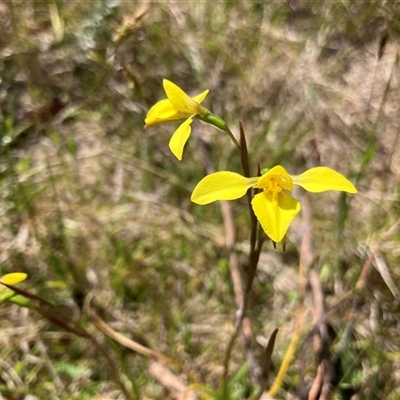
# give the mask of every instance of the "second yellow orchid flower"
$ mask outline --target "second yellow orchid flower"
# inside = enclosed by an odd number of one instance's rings
[[[352,183],[336,171],[326,167],[320,167],[312,168],[297,176],[292,176],[281,166],[276,166],[259,177],[247,178],[239,174],[227,171],[216,172],[205,177],[199,182],[192,193],[191,200],[195,203],[203,205],[219,200],[233,200],[244,196],[249,188],[262,189],[262,191],[254,196],[252,202],[252,207],[257,218],[267,235],[275,242],[282,241],[291,223],[302,207],[297,200],[287,193],[293,191],[293,184],[299,185],[309,192],[317,193],[331,190],[342,191],[350,193],[357,193],[357,190]]]
[[[27,278],[27,274],[26,273],[16,272],[17,273],[12,273],[6,274],[0,277],[0,283],[4,283],[10,285],[14,285],[23,281]]]
[[[19,283],[23,281],[27,278],[27,274],[19,272],[15,272],[17,273],[9,273],[4,275],[0,277],[0,304],[1,304],[9,300],[13,297],[17,294],[5,286],[1,284],[3,283],[9,285],[14,285]]]
[[[175,156],[182,161],[183,150],[191,132],[191,124],[194,118],[203,117],[210,112],[200,104],[208,94],[209,90],[206,90],[198,95],[191,98],[181,89],[169,80],[163,79],[163,85],[167,98],[156,103],[149,111],[145,120],[145,129],[155,125],[182,120],[185,120],[174,133],[171,138],[169,144],[170,149]]]

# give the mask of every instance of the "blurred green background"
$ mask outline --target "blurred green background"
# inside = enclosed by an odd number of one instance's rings
[[[119,366],[119,373],[135,399],[173,399],[172,394],[149,373],[148,359],[104,337],[81,309],[86,295],[95,290],[96,309],[115,330],[184,364],[205,387],[216,388],[221,380],[224,352],[233,330],[236,309],[224,244],[224,232],[218,203],[203,208],[190,203],[191,189],[207,173],[199,145],[205,146],[216,169],[240,172],[240,160],[228,136],[196,120],[181,163],[167,149],[173,126],[162,125],[143,131],[144,118],[151,105],[165,97],[161,84],[164,77],[174,82],[191,95],[211,89],[204,105],[225,120],[238,136],[238,120],[244,124],[254,175],[258,162],[264,169],[280,163],[293,175],[320,164],[336,169],[355,183],[360,194],[348,197],[332,192],[309,196],[315,255],[314,270],[318,270],[327,306],[335,305],[349,290],[353,290],[369,255],[378,245],[366,287],[356,303],[349,303],[329,319],[333,394],[328,399],[400,399],[399,287],[400,283],[400,235],[396,229],[384,234],[400,219],[400,71],[399,67],[400,3],[362,0],[326,1],[116,1],[0,0],[0,272],[25,271],[30,277],[20,286],[47,299],[59,307],[61,313],[87,329],[107,347]],[[0,399],[123,399],[102,358],[90,343],[65,331],[32,312],[11,305],[0,308]],[[308,286],[304,299],[299,294],[299,253],[302,216],[298,216],[290,230],[286,253],[265,243],[259,266],[251,310],[256,355],[260,352],[274,328],[279,328],[270,377],[271,385],[292,337],[299,307],[303,305],[299,345],[276,399],[305,398],[302,390],[311,388],[316,373],[313,346],[304,341],[313,326],[313,299]],[[249,232],[248,212],[244,199],[232,204],[237,225],[237,247],[240,262],[245,264]],[[245,373],[235,381],[235,398],[246,399],[253,388]],[[240,339],[232,354],[231,375],[246,362]]]

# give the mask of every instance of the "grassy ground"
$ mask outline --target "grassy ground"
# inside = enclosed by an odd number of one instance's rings
[[[150,106],[163,97],[162,78],[168,78],[193,95],[210,88],[205,105],[226,120],[237,136],[239,119],[244,125],[255,175],[257,162],[263,169],[282,163],[293,175],[320,164],[335,168],[354,182],[360,193],[350,197],[333,192],[309,196],[296,192],[310,212],[297,217],[289,233],[286,253],[266,242],[260,259],[250,312],[255,356],[258,360],[272,331],[279,327],[267,388],[272,386],[291,341],[294,352],[274,398],[400,399],[399,312],[400,287],[399,218],[400,167],[399,58],[400,9],[398,2],[360,1],[217,1],[212,6],[206,1],[23,1],[0,2],[0,258],[0,274],[23,270],[30,278],[20,286],[55,304],[46,311],[83,330],[104,347],[115,365],[111,367],[96,345],[36,313],[10,304],[0,308],[0,399],[124,399],[118,379],[134,399],[160,399],[185,398],[168,389],[153,361],[102,333],[84,303],[90,294],[92,309],[117,332],[176,361],[184,370],[167,362],[160,363],[174,374],[169,381],[214,390],[221,384],[225,351],[234,329],[236,307],[225,248],[223,222],[218,203],[203,208],[190,202],[191,189],[207,173],[200,147],[205,146],[215,169],[240,171],[240,160],[227,135],[196,120],[181,163],[171,155],[167,145],[174,127],[162,125],[143,132],[144,118]],[[241,369],[246,361],[241,341],[237,340],[232,355],[228,377],[236,376],[229,395],[209,394],[209,398],[246,399],[254,392],[249,374]],[[232,203],[237,232],[236,248],[243,272],[249,245],[249,217],[244,200]],[[326,315],[321,343],[311,334],[316,318]],[[304,225],[312,221],[312,248],[304,251]],[[328,379],[332,392],[312,394],[319,378]],[[309,254],[314,260],[299,272],[299,259]]]

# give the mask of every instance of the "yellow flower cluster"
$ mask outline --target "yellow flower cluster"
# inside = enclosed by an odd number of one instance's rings
[[[199,182],[192,193],[191,200],[195,203],[202,205],[219,200],[233,200],[242,197],[251,188],[261,190],[252,198],[252,207],[259,222],[267,235],[275,242],[279,242],[283,240],[291,223],[302,207],[299,202],[289,194],[293,189],[293,185],[298,185],[310,192],[318,193],[330,190],[342,191],[354,194],[357,190],[352,183],[336,171],[326,167],[311,168],[300,175],[290,175],[282,166],[278,165],[262,174],[262,176],[247,178],[239,174],[228,171],[221,171],[208,175]],[[191,132],[191,124],[195,118],[199,118],[231,134],[223,120],[212,114],[200,104],[205,98],[209,91],[207,90],[192,98],[188,96],[185,92],[173,83],[165,79],[163,83],[167,98],[156,103],[149,111],[145,120],[145,128],[155,125],[174,121],[185,120],[172,135],[169,145],[172,152],[178,159],[182,159],[183,150]],[[233,138],[236,145],[238,142]]]

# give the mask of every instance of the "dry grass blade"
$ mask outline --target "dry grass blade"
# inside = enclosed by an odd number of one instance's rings
[[[114,330],[97,315],[91,306],[91,302],[96,293],[90,293],[86,296],[84,307],[86,312],[97,327],[101,331],[106,335],[119,343],[125,347],[130,349],[142,355],[152,359],[149,363],[149,371],[159,382],[163,386],[168,390],[173,398],[179,400],[193,400],[197,398],[194,392],[187,388],[182,381],[166,368],[164,364],[170,364],[180,371],[184,372],[189,379],[196,384],[196,380],[193,374],[175,360],[173,360],[165,355],[142,345]]]

